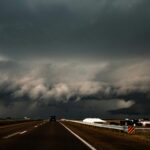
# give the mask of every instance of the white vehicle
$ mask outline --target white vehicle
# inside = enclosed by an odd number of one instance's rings
[[[150,121],[140,121],[140,124],[143,126],[150,126]]]

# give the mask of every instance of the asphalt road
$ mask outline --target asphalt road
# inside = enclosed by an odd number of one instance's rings
[[[12,124],[3,126],[0,126],[0,139],[1,139],[6,136],[10,135],[17,132],[23,132],[25,130],[31,130],[35,128],[33,127],[43,122],[41,121],[33,121],[31,122],[26,122],[17,124],[16,122],[16,124]]]
[[[0,128],[0,150],[89,150],[89,148],[78,139],[74,136],[59,123],[57,122],[49,122],[44,124],[40,122],[34,122],[26,124]]]
[[[118,131],[108,129],[92,127],[93,126],[82,125],[77,123],[67,122],[64,121],[63,124],[64,124],[86,141],[89,143],[98,150],[150,150],[150,139],[144,138],[143,136],[133,135],[129,135],[126,133],[122,133]]]
[[[19,124],[0,127],[0,150],[90,150],[88,149],[95,150],[130,150],[128,149],[135,150],[149,150],[150,148],[150,140],[148,141],[144,140],[143,138],[139,138],[133,135],[129,135],[121,133],[114,131],[98,128],[91,127],[77,124],[66,122],[62,122],[63,124],[54,121],[50,122],[36,121],[25,123]],[[79,138],[76,137],[71,133],[73,131],[78,137]],[[71,128],[71,131],[67,131],[70,130]],[[67,127],[68,129],[65,128]],[[80,141],[83,140],[85,141]],[[83,143],[86,142],[88,143]]]

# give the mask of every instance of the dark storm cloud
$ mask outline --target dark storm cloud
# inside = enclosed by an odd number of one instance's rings
[[[1,0],[0,3],[0,116],[15,115],[47,116],[51,113],[58,114],[70,117],[85,117],[89,115],[94,116],[101,114],[105,116],[120,114],[130,115],[142,112],[143,115],[150,115],[148,111],[150,84],[150,73],[149,69],[150,63],[149,59],[150,55],[150,12],[149,8],[150,4],[150,0],[12,0]]]
[[[146,115],[149,116],[149,109],[150,101],[150,97],[149,93],[133,92],[134,93],[130,93],[126,95],[122,96],[122,98],[127,100],[131,99],[133,100],[134,98],[135,104],[133,104],[130,108],[126,108],[115,110],[109,111],[113,114],[118,114],[133,115],[138,115],[142,116]]]
[[[90,0],[86,1],[70,1],[66,0],[60,1],[50,1],[46,0],[42,1],[15,0],[15,1],[8,0],[0,2],[0,38],[1,50],[3,53],[22,56],[24,54],[32,55],[36,52],[37,55],[47,55],[49,54],[54,56],[63,55],[74,55],[72,54],[80,55],[84,54],[89,55],[107,57],[117,55],[136,56],[140,54],[145,55],[149,55],[150,25],[150,14],[149,10],[150,2],[147,0],[140,1],[142,0],[121,1],[115,0],[111,1],[107,0],[93,1]]]
[[[148,69],[149,67],[149,61],[142,64],[141,63],[137,64],[122,64],[115,69],[110,72],[109,66],[114,68],[112,62],[108,65],[104,64],[98,64],[90,66],[74,64],[55,64],[55,63],[39,65],[31,65],[27,67],[24,67],[26,63],[24,64],[19,64],[15,61],[9,61],[4,60],[0,62],[0,73],[1,71],[0,80],[0,100],[1,116],[5,116],[10,115],[15,116],[17,113],[21,116],[27,115],[38,116],[48,116],[48,113],[61,115],[69,117],[74,117],[80,118],[88,116],[98,116],[100,113],[101,115],[107,117],[117,113],[114,112],[125,114],[123,110],[129,110],[128,115],[137,113],[141,111],[143,115],[148,114],[148,104],[150,84],[149,73]],[[104,77],[100,78],[103,74],[107,74],[106,80],[104,80]],[[131,109],[135,107],[136,105],[136,109]],[[21,111],[25,109],[27,111]],[[117,110],[115,111],[110,111],[111,110]],[[10,114],[10,109],[12,110]],[[124,72],[122,69],[123,66]],[[14,68],[10,70],[10,68]]]

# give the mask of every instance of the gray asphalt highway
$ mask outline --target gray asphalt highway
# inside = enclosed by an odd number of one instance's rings
[[[60,122],[54,121],[50,122],[38,121],[32,121],[34,122],[23,123],[21,124],[11,125],[0,127],[0,150],[90,150],[88,149],[95,150],[130,150],[128,149],[135,150],[149,150],[150,148],[150,140],[143,137],[140,137],[136,135],[129,135],[125,133],[116,132],[116,131],[99,128],[92,127],[69,122],[62,121]],[[72,131],[77,135],[73,135]],[[74,137],[77,136],[79,137]]]
[[[150,150],[150,139],[143,136],[138,136],[137,134],[131,135],[126,134],[128,133],[122,133],[118,131],[108,129],[92,127],[93,126],[82,125],[77,123],[67,122],[64,121],[63,124],[64,124],[86,141],[91,144],[98,150]]]
[[[5,136],[4,137],[4,132],[2,135],[1,133],[0,142],[0,150],[89,150],[89,148],[78,139],[74,136],[59,123],[57,122],[49,122],[42,125],[39,122],[37,126],[33,123],[34,124],[30,123],[29,125],[25,125],[25,126],[21,128],[22,130],[19,129],[19,132],[16,130],[10,133],[9,131],[9,136],[7,132]],[[0,129],[0,134],[2,131],[0,127]],[[7,129],[12,130],[7,127],[6,131]],[[30,129],[29,127],[30,125]],[[3,134],[3,138],[2,136]]]
[[[3,126],[0,126],[0,139],[8,135],[11,135],[12,133],[21,132],[25,130],[31,130],[35,128],[33,127],[43,122],[41,121],[32,121],[30,122],[26,122],[17,124],[16,122],[16,124],[12,124]]]

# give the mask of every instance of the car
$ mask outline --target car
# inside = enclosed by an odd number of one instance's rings
[[[125,125],[130,126],[128,125],[135,126],[139,126],[139,120],[137,119],[126,119],[122,121],[120,121],[120,125]]]
[[[139,124],[140,126],[149,127],[150,127],[150,121],[146,120],[142,120],[144,121],[140,121]]]
[[[49,122],[50,121],[51,122],[52,121],[56,121],[56,116],[50,116]]]

